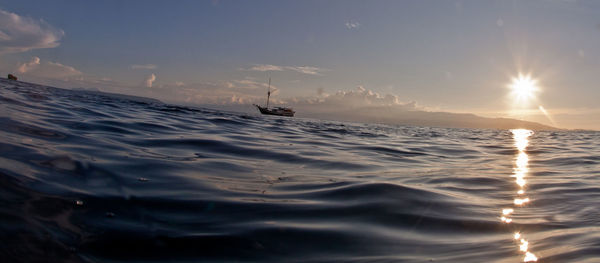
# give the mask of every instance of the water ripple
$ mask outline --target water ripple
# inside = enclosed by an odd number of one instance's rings
[[[526,240],[527,251],[543,262],[595,262],[599,260],[600,188],[600,132],[538,131],[528,138],[528,146],[519,148],[511,131],[436,128],[350,123],[246,114],[164,104],[156,101],[91,92],[66,90],[0,79],[0,236],[4,242],[0,247],[0,255],[8,262],[43,262],[50,258],[63,262],[126,262],[266,261],[277,262],[385,261],[400,262],[515,262],[530,259],[520,248]]]

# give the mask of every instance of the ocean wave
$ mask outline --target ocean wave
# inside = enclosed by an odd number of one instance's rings
[[[155,101],[0,80],[0,200],[3,204],[0,208],[0,256],[11,262],[43,262],[49,258],[63,262],[141,262],[252,261],[290,262],[370,261],[417,262],[515,262],[524,259],[514,232],[525,235],[530,249],[542,262],[592,262],[598,260],[599,218],[600,133],[594,132],[540,131],[531,136],[525,150],[517,148],[511,131],[458,129],[351,123],[247,114],[165,104]]]

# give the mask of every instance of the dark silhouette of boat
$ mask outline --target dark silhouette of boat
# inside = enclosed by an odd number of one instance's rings
[[[293,117],[295,113],[295,112],[292,108],[284,107],[277,107],[269,108],[269,101],[271,92],[270,91],[270,86],[271,80],[269,77],[269,86],[267,95],[267,102],[265,107],[261,107],[260,105],[252,104],[257,107],[261,113],[261,114],[282,116]]]

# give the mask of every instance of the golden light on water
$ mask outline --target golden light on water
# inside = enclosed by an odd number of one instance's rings
[[[529,244],[525,239],[521,239],[520,241],[521,243],[520,247],[520,251],[524,252],[528,252],[528,244]]]
[[[537,261],[537,257],[533,254],[530,252],[526,252],[524,260],[524,262],[533,262]]]
[[[516,161],[517,169],[520,172],[526,173],[528,170],[527,165],[529,160],[528,155],[523,152],[520,152],[518,156]]]
[[[526,157],[527,155],[524,151],[527,146],[528,146],[529,142],[528,137],[532,136],[533,135],[533,131],[524,129],[516,129],[511,131],[513,134],[513,138],[515,141],[515,145],[517,149],[520,153],[522,152]]]
[[[522,198],[517,198],[515,199],[514,200],[514,204],[517,205],[522,205],[529,202],[530,201],[529,198],[525,198],[521,199]]]
[[[513,213],[517,213],[516,208],[524,205],[530,202],[529,197],[523,196],[525,193],[526,177],[529,171],[528,164],[529,162],[529,158],[525,150],[529,144],[529,140],[528,138],[534,134],[532,131],[524,129],[516,129],[511,131],[513,135],[515,149],[517,147],[518,153],[515,159],[515,166],[513,170],[514,174],[510,176],[515,178],[515,182],[519,189],[517,193],[518,197],[513,200],[515,207],[513,208],[503,208],[500,220],[506,224],[510,224],[514,220],[510,217]],[[518,242],[519,251],[523,252],[523,262],[534,262],[539,259],[529,250],[529,242],[526,240],[521,232],[514,232],[513,237],[516,242]],[[521,85],[530,85],[528,84],[518,84]]]

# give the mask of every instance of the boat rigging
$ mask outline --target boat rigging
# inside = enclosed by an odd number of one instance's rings
[[[295,113],[295,112],[292,108],[284,107],[277,107],[269,108],[269,102],[271,93],[270,89],[271,79],[270,77],[269,80],[267,98],[266,106],[264,107],[259,106],[261,105],[252,104],[258,108],[261,114],[282,116],[293,117]]]

